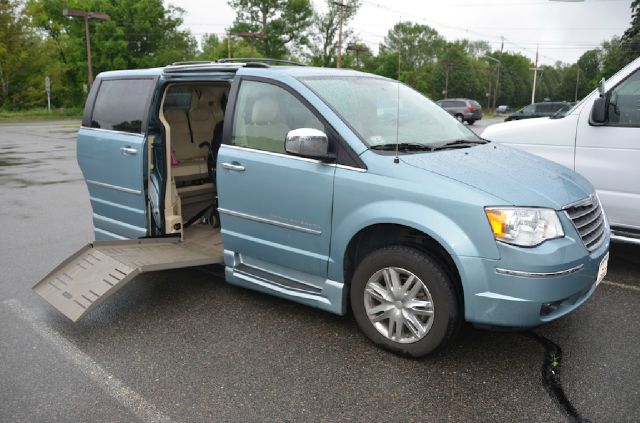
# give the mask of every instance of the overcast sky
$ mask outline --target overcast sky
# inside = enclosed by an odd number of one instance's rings
[[[540,50],[540,64],[553,64],[558,60],[572,64],[587,50],[599,46],[602,41],[610,39],[614,35],[621,35],[629,25],[631,18],[630,8],[631,0],[585,0],[581,2],[563,2],[544,0],[373,0],[362,0],[362,5],[357,15],[350,25],[363,42],[377,52],[377,47],[391,27],[400,20],[425,24],[434,28],[448,40],[463,38],[488,41],[495,49],[500,49],[500,35],[505,37],[505,50],[521,52],[534,60],[537,44]],[[185,25],[199,40],[204,33],[223,34],[226,28],[232,24],[235,14],[225,0],[165,0],[165,2],[185,9]],[[311,0],[318,9],[326,8],[326,0]]]

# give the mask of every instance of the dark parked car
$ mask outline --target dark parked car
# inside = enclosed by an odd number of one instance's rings
[[[450,99],[440,100],[435,102],[461,122],[466,122],[471,125],[476,121],[482,119],[482,110],[481,106],[477,101],[469,99]]]
[[[552,116],[562,108],[567,107],[568,103],[566,102],[542,102],[530,104],[515,112],[508,116],[505,120],[506,121],[525,119],[531,118],[548,117]]]

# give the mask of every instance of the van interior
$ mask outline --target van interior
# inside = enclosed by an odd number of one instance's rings
[[[225,110],[230,87],[227,82],[203,82],[199,83],[179,83],[169,84],[165,90],[160,107],[159,118],[164,127],[164,149],[155,151],[156,156],[160,150],[164,153],[164,157],[153,157],[154,153],[150,152],[149,169],[153,170],[156,165],[164,166],[164,196],[159,196],[163,200],[163,226],[164,234],[179,234],[183,241],[211,249],[211,242],[221,247],[219,218],[217,214],[217,196],[215,174],[215,158],[222,139],[222,128]]]

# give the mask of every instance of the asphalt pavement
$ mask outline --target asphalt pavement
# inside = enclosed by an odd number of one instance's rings
[[[92,239],[91,213],[87,190],[75,160],[76,121],[38,123],[0,124],[0,217],[4,225],[0,245],[0,422],[90,421],[103,422],[302,421],[563,421],[580,419],[595,422],[640,421],[640,247],[612,245],[608,276],[589,301],[569,316],[526,333],[482,331],[466,326],[449,348],[421,360],[403,359],[376,348],[360,333],[351,315],[341,317],[226,284],[215,267],[158,272],[140,276],[79,322],[72,323],[32,292],[31,287],[61,261]],[[484,119],[471,128],[478,131],[496,120]]]

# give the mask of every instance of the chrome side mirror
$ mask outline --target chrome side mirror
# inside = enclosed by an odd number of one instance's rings
[[[327,135],[322,131],[312,128],[300,128],[289,131],[286,136],[285,145],[285,149],[287,153],[299,156],[324,160],[333,158],[335,156],[329,152],[329,143]]]

